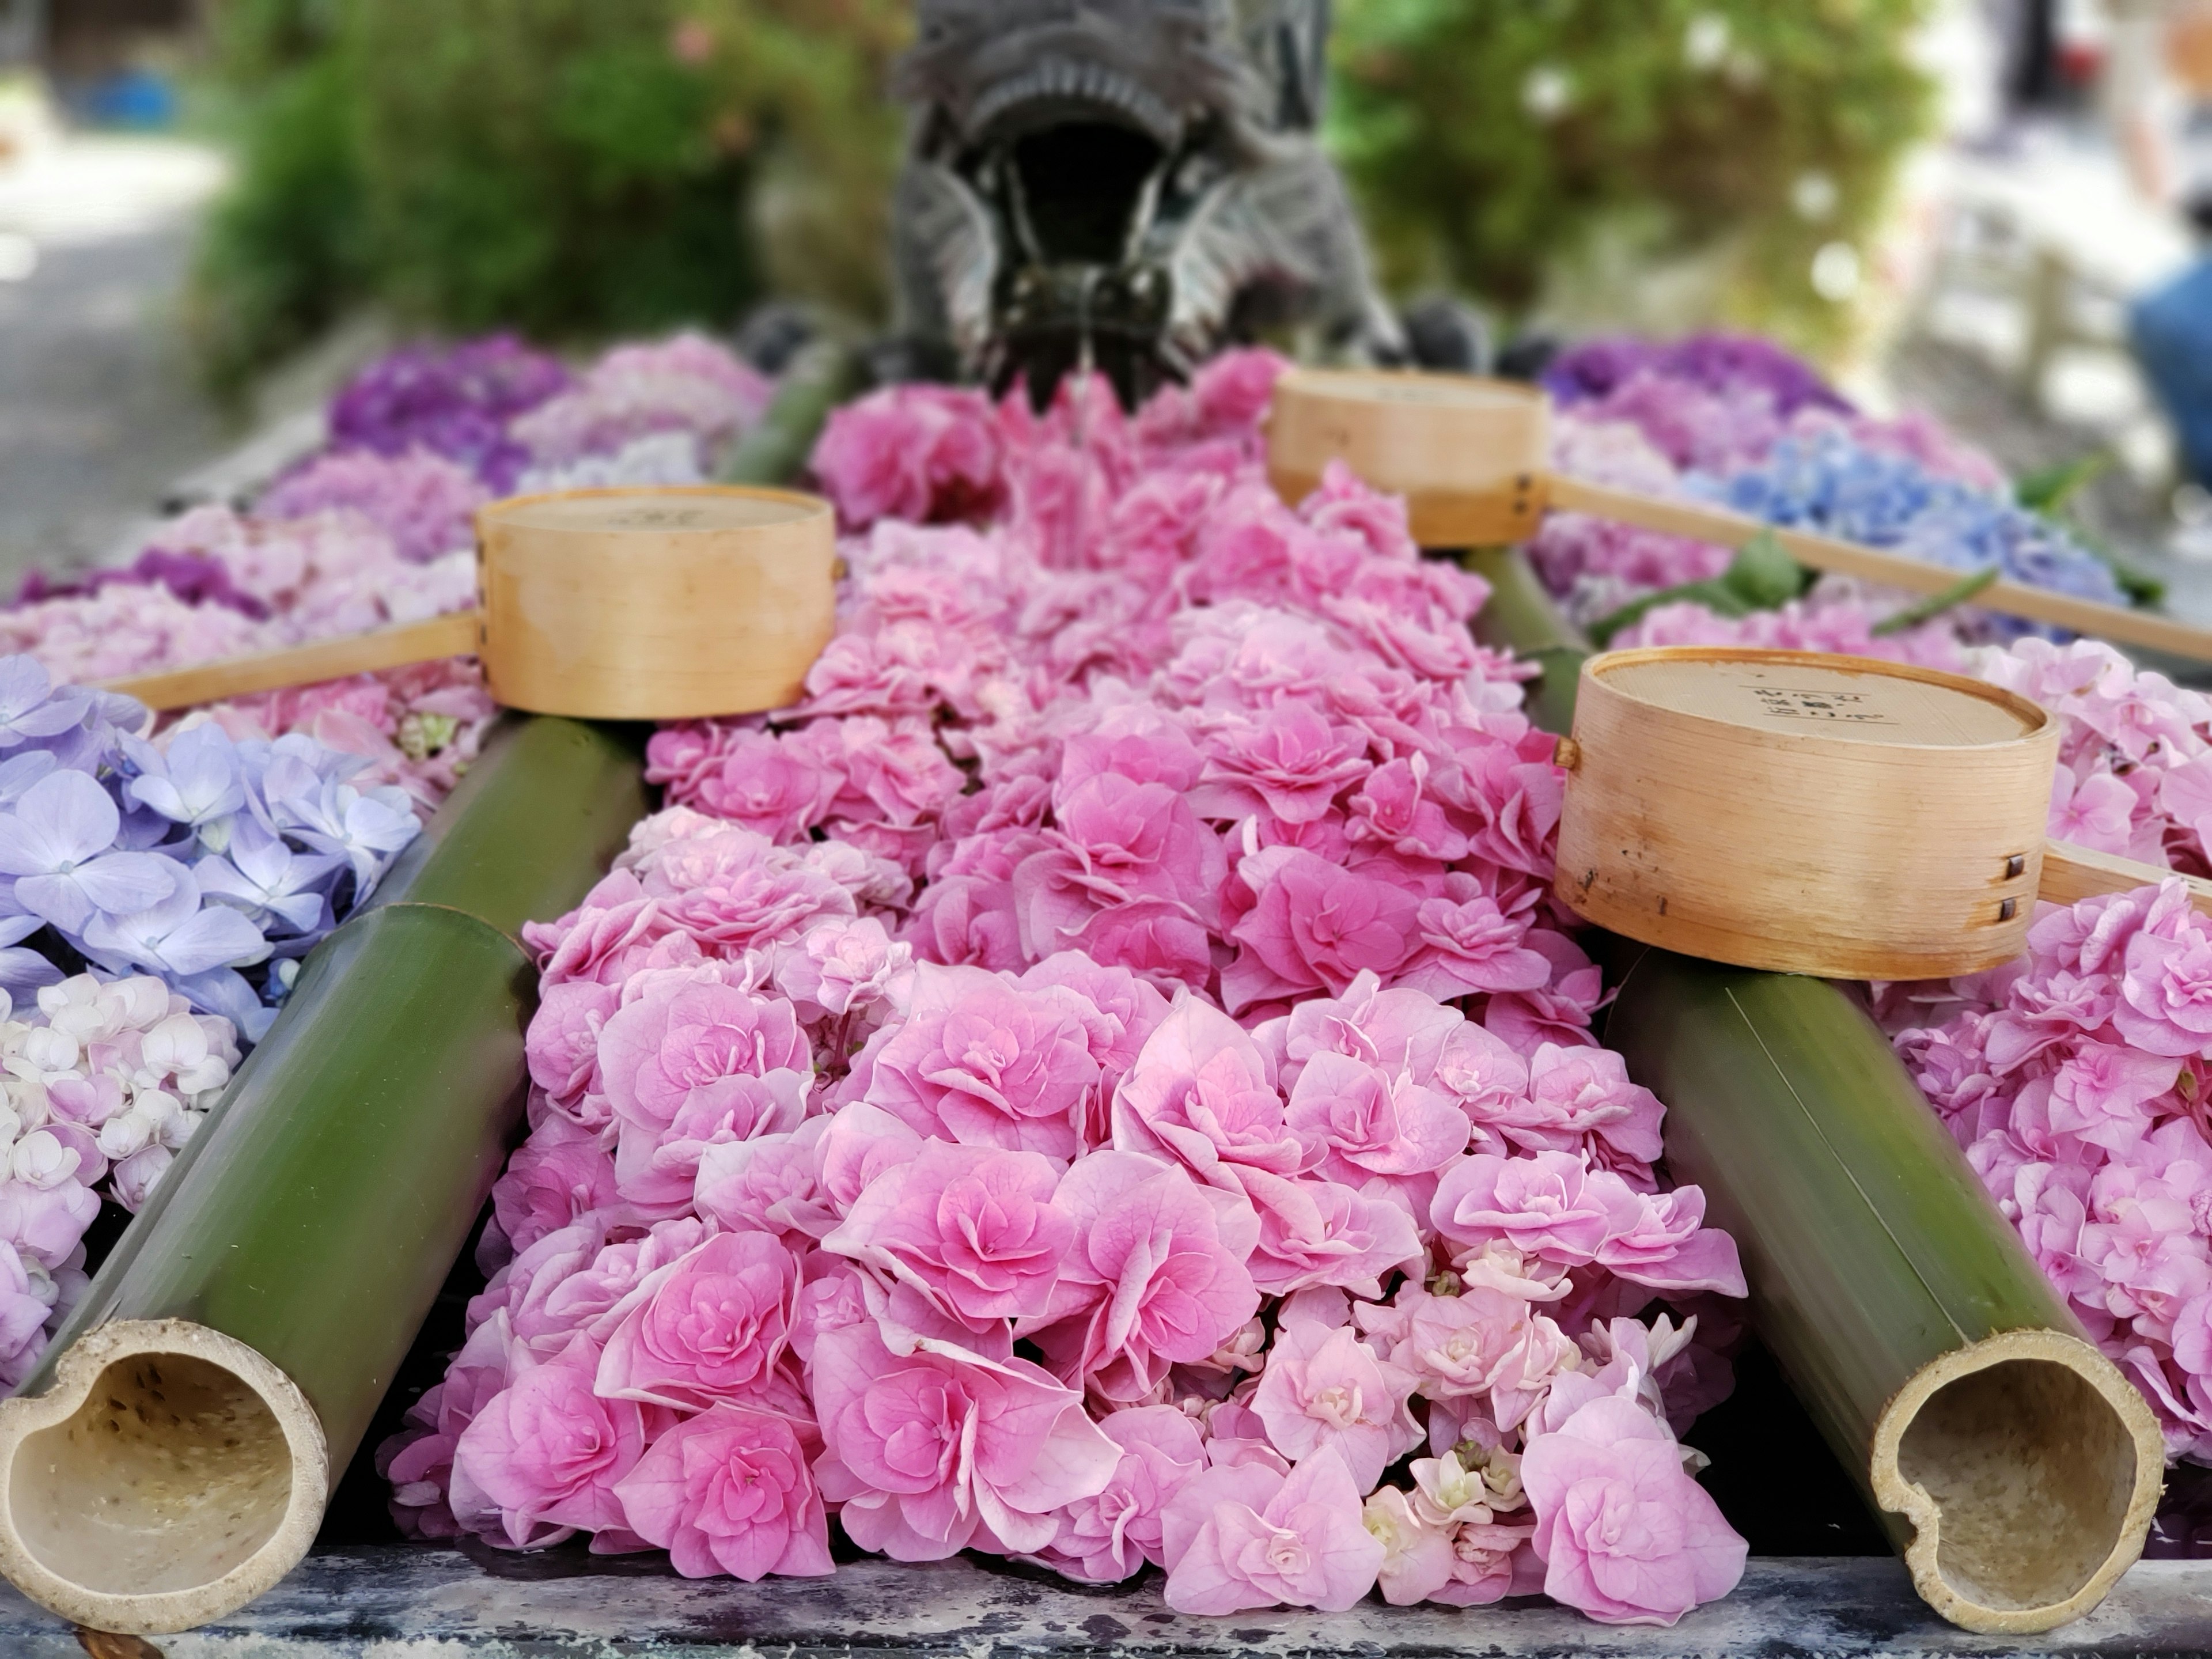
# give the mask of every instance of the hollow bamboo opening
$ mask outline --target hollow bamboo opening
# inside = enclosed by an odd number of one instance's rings
[[[2163,1443],[2154,1419],[2138,1393],[2094,1346],[2062,1332],[2011,1332],[1949,1354],[1917,1373],[1890,1403],[1875,1428],[1872,1473],[1877,1500],[1911,1518],[1916,1536],[1905,1556],[1922,1597],[1950,1621],[1979,1632],[2023,1633],[2049,1630],[2092,1609],[2139,1555],[2162,1486]]]
[[[89,1334],[66,1356],[47,1395],[0,1404],[0,1566],[23,1593],[64,1617],[99,1630],[150,1634],[185,1629],[235,1609],[275,1584],[307,1551],[327,1499],[327,1468],[320,1426],[299,1389],[262,1355],[229,1338],[183,1321],[116,1322]]]

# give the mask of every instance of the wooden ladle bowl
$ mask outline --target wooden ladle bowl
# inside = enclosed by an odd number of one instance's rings
[[[785,706],[800,696],[805,674],[834,631],[836,552],[833,510],[814,495],[764,489],[705,486],[578,490],[513,498],[483,507],[478,519],[480,608],[356,636],[106,683],[156,708],[175,708],[459,654],[478,655],[496,701],[528,712],[595,719],[666,720],[753,712]]]

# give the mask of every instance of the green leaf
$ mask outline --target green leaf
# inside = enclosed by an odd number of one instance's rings
[[[1771,529],[1763,529],[1738,551],[1719,582],[1751,610],[1774,609],[1801,596],[1810,583],[1810,574],[1793,559]]]
[[[1638,623],[1650,611],[1663,605],[1686,601],[1702,604],[1717,615],[1731,618],[1741,617],[1755,609],[1770,608],[1749,603],[1723,578],[1680,585],[1646,594],[1591,624],[1586,631],[1593,643],[1601,649],[1607,646],[1613,636]]]
[[[1916,628],[1965,603],[1995,582],[1999,577],[2000,568],[1994,565],[1973,574],[1936,593],[1893,614],[1875,625],[1870,631],[1876,637],[1893,635]]]
[[[2029,473],[2018,480],[2014,493],[2020,505],[2031,511],[2050,516],[2060,513],[2081,489],[2113,466],[2113,457],[2107,452],[2095,452],[2064,464]]]

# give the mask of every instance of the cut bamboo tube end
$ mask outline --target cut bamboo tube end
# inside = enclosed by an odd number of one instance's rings
[[[67,1352],[47,1393],[0,1403],[0,1570],[27,1595],[63,1617],[95,1630],[134,1635],[182,1632],[235,1610],[276,1585],[308,1551],[328,1502],[329,1474],[323,1430],[305,1395],[279,1369],[250,1346],[189,1321],[113,1322],[86,1335]]]
[[[1918,1593],[1942,1617],[1977,1633],[2022,1634],[2047,1631],[2089,1613],[2140,1555],[2161,1492],[2165,1449],[2156,1420],[2142,1397],[2097,1349],[2075,1336],[2049,1330],[2020,1330],[1995,1335],[1940,1357],[1911,1377],[1880,1415],[1871,1444],[1871,1480],[1877,1502],[1909,1519],[1917,1534],[1905,1553]]]

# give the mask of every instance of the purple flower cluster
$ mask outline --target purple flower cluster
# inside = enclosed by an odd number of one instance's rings
[[[1609,398],[1641,377],[1655,377],[1722,398],[1747,398],[1764,404],[1784,422],[1804,408],[1847,411],[1849,405],[1810,365],[1761,337],[1707,332],[1670,343],[1622,336],[1594,340],[1560,354],[1547,367],[1542,383],[1562,407]]]
[[[1564,472],[1651,494],[1711,500],[1769,522],[1831,533],[1965,571],[1994,566],[2013,579],[2118,604],[2125,599],[2109,566],[2054,526],[2013,504],[2002,471],[1923,416],[1880,421],[1854,412],[1806,367],[1761,341],[1705,337],[1674,346],[1608,340],[1567,355],[1547,381],[1560,399],[1553,462]],[[1590,623],[1650,592],[1718,577],[1730,557],[1722,548],[1565,513],[1548,519],[1529,546],[1539,571],[1576,620]],[[1908,601],[1870,599],[1849,585],[1829,582],[1789,619],[1723,617],[1692,600],[1668,609],[1613,643],[1826,643],[1866,637],[1874,655],[1941,662],[1950,621],[1909,642],[1873,641],[1870,626]],[[2021,626],[1969,611],[1978,637],[2014,637]]]
[[[758,422],[774,390],[769,380],[729,350],[696,333],[684,333],[661,343],[619,347],[592,366],[578,384],[514,421],[512,430],[538,469],[567,468],[593,457],[617,455],[656,435],[679,434],[691,441],[695,461],[702,473],[711,473],[727,443]]]
[[[474,513],[493,497],[489,489],[460,464],[418,447],[395,456],[367,448],[326,453],[309,461],[265,491],[254,506],[255,517],[272,520],[302,520],[332,512],[356,513],[385,533],[400,557],[416,564],[428,564],[447,554],[474,550]]]
[[[459,463],[499,495],[508,494],[530,459],[528,447],[511,433],[512,423],[567,390],[574,380],[559,360],[531,349],[510,335],[499,335],[447,348],[414,345],[392,352],[358,374],[338,393],[329,411],[330,447],[337,450],[360,448],[394,458],[420,449]]]
[[[175,727],[154,742],[136,734],[149,724],[143,708],[125,697],[52,684],[35,659],[18,656],[0,660],[0,987],[29,989],[60,981],[65,963],[158,977],[201,1012],[224,1015],[251,1040],[261,1036],[289,984],[289,971],[264,964],[295,961],[362,898],[420,827],[404,790],[357,790],[349,781],[362,763],[300,736],[240,744],[212,721]]]

